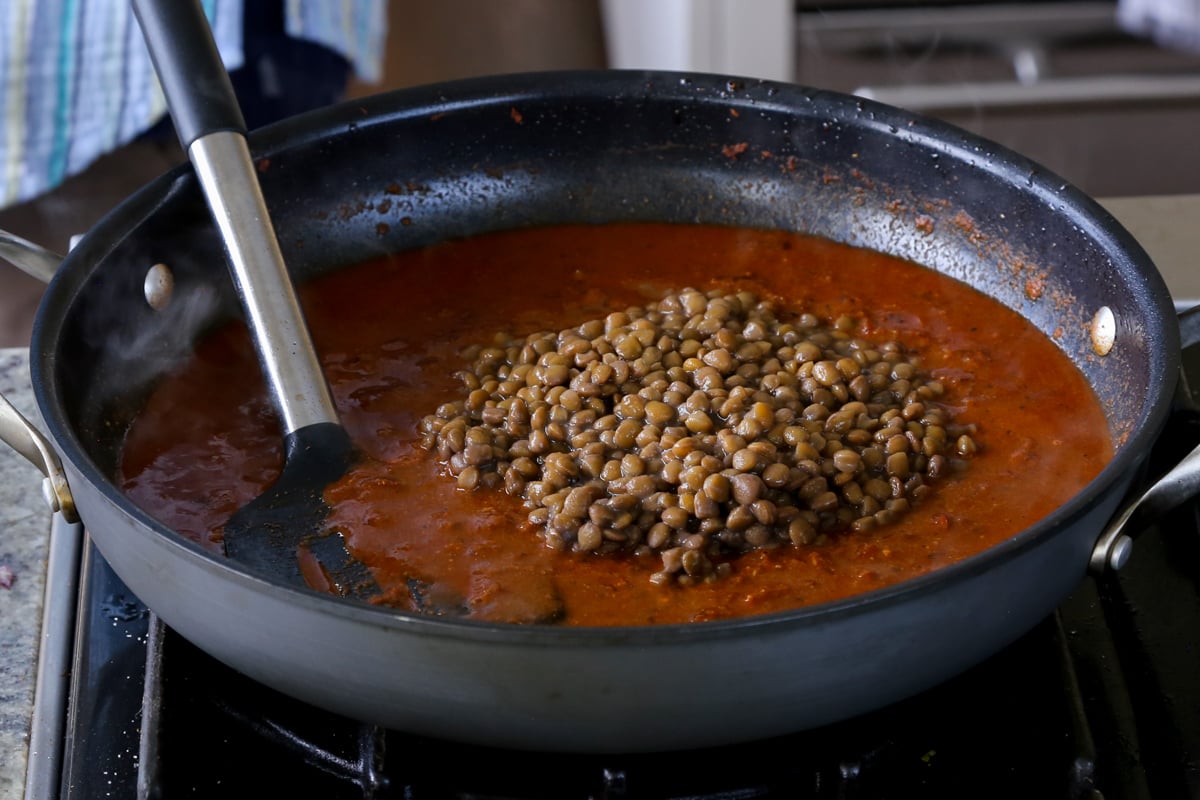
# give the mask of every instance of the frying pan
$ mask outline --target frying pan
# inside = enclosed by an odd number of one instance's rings
[[[805,87],[701,74],[601,71],[498,76],[402,90],[296,117],[251,134],[250,143],[286,261],[298,282],[385,253],[486,231],[559,223],[653,220],[797,230],[911,259],[967,282],[1017,310],[1056,342],[1082,370],[1102,400],[1117,448],[1113,460],[1090,485],[1037,525],[974,557],[901,584],[828,604],[744,619],[683,625],[600,628],[508,625],[410,615],[296,588],[255,575],[187,541],[132,504],[112,483],[123,434],[157,379],[187,356],[197,335],[237,313],[237,299],[225,276],[221,247],[190,169],[183,166],[141,189],[95,226],[67,256],[45,294],[32,335],[31,370],[38,405],[79,513],[103,555],[130,589],[182,636],[251,677],[308,702],[359,719],[432,736],[510,748],[584,752],[664,751],[744,741],[822,725],[889,704],[964,671],[1035,626],[1084,579],[1094,554],[1100,567],[1128,554],[1117,511],[1171,412],[1180,359],[1179,323],[1162,279],[1142,249],[1098,204],[1061,179],[1015,153],[950,126],[870,101]],[[171,267],[176,285],[171,304],[157,311],[142,299],[147,270],[159,261]],[[1155,495],[1172,502],[1193,490],[1187,476]],[[1097,319],[1111,327],[1112,347],[1097,346]],[[1031,276],[1044,290],[1026,291]]]

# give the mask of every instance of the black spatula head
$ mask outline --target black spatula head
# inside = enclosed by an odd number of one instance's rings
[[[376,594],[378,590],[369,570],[351,556],[341,533],[330,531],[326,525],[329,508],[323,497],[323,488],[341,479],[357,458],[355,448],[344,428],[337,424],[326,423],[307,426],[285,437],[285,463],[278,480],[265,492],[235,513],[224,527],[224,546],[227,555],[263,574],[345,596],[364,596]]]

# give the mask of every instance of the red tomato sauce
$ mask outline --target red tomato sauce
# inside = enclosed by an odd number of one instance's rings
[[[533,229],[486,235],[386,257],[339,271],[303,287],[301,297],[345,426],[368,458],[326,494],[333,524],[386,591],[380,601],[401,609],[510,622],[539,621],[549,608],[561,607],[560,624],[588,626],[674,623],[746,616],[824,602],[894,584],[980,552],[1037,522],[1078,492],[1112,457],[1112,441],[1103,411],[1082,374],[1051,340],[1016,313],[959,281],[891,257],[802,235],[717,227],[623,224]],[[652,583],[658,556],[564,553],[548,548],[529,523],[520,499],[496,490],[461,490],[434,453],[419,446],[418,421],[460,392],[461,351],[502,331],[513,335],[567,327],[684,288],[746,290],[777,300],[778,308],[860,320],[858,334],[873,341],[899,340],[946,389],[942,402],[956,410],[956,423],[976,424],[979,449],[964,474],[939,480],[933,493],[893,524],[805,545],[753,551],[737,557],[730,576],[691,586]],[[220,528],[228,516],[276,478],[282,459],[280,434],[243,328],[229,325],[200,343],[194,358],[161,384],[127,434],[121,484],[135,502],[184,535],[220,552]],[[413,583],[428,588],[414,598]]]

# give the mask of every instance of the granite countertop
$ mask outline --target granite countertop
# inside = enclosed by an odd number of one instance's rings
[[[51,515],[41,495],[41,476],[38,470],[0,441],[0,800],[14,800],[23,797],[42,611],[45,573]],[[1195,224],[1200,218],[1200,194],[1176,196],[1104,199],[1100,201],[1140,242],[1158,266],[1179,306],[1200,302],[1200,269],[1196,268]],[[31,421],[37,418],[30,382],[26,349],[0,349],[0,392]]]
[[[38,470],[6,445],[0,442],[0,799],[23,797],[34,682],[44,587],[50,515],[41,493],[42,476]],[[27,355],[25,349],[0,349],[0,392],[29,419],[37,420],[29,376]]]

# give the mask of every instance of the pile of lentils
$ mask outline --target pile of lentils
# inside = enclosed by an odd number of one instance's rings
[[[473,346],[463,354],[471,367],[459,373],[465,394],[421,420],[422,445],[436,452],[464,490],[493,489],[523,499],[530,520],[551,547],[601,553],[659,554],[661,566],[650,579],[658,583],[710,581],[731,571],[736,554],[759,548],[820,543],[831,534],[867,530],[893,521],[928,494],[939,477],[962,467],[976,449],[973,426],[954,425],[948,410],[937,403],[944,386],[923,373],[899,343],[873,344],[855,335],[856,321],[846,316],[825,323],[808,312],[777,317],[773,305],[751,293],[704,292],[689,288],[642,307],[634,307],[557,332],[545,331],[518,338],[498,334],[490,346]]]

